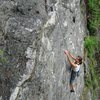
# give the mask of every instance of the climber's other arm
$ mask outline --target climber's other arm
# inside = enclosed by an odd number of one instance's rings
[[[71,58],[75,60],[76,58],[67,50],[64,51],[66,55],[66,52]]]
[[[67,56],[68,61],[74,69],[75,68],[77,67],[75,63],[71,61],[68,55],[68,52],[64,52]]]

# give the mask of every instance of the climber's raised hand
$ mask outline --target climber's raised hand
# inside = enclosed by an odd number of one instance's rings
[[[66,50],[64,52],[67,56],[69,52],[70,51]]]

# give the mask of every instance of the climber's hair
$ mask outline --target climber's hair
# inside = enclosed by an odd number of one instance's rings
[[[77,56],[78,60],[79,60],[79,64],[82,64],[82,57],[81,56]]]

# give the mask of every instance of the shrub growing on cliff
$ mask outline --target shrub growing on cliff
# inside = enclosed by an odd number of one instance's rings
[[[98,51],[98,41],[97,37],[93,36],[88,36],[85,38],[84,47],[87,49],[89,58],[94,56],[95,50],[97,49]]]
[[[8,60],[4,57],[4,53],[3,50],[0,49],[0,65],[4,65],[7,61]]]

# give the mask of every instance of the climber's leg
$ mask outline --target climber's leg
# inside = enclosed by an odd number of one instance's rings
[[[75,91],[74,84],[73,84],[76,77],[77,73],[72,70],[71,74],[70,83],[70,91],[73,92]]]

